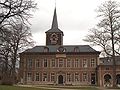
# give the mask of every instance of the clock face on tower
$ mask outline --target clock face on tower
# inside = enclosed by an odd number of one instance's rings
[[[58,40],[58,35],[54,33],[52,34],[51,34],[50,38],[51,44],[55,44],[53,45],[57,44]]]

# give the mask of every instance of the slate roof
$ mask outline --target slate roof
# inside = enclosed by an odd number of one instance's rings
[[[52,28],[50,29],[44,33],[51,33],[49,32],[55,33],[53,32],[57,33],[56,32],[64,33],[58,28]]]
[[[102,58],[98,59],[100,60],[100,65],[113,65],[113,61],[111,57],[104,57],[106,58]],[[120,56],[117,56],[115,57],[116,65],[120,65]]]
[[[77,52],[87,53],[91,52],[92,53],[99,53],[99,54],[101,53],[97,51],[92,48],[88,45],[67,45],[59,46],[55,45],[52,45],[48,46],[36,46],[30,49],[28,49],[25,51],[23,52],[25,53],[30,52],[28,53],[32,52],[33,53],[34,52],[43,53],[45,48],[48,48],[49,51],[47,52],[51,53],[56,52],[54,53],[59,52],[59,50],[61,47],[65,50],[63,52],[67,53],[72,52],[76,52],[74,50],[76,47],[78,51]]]
[[[50,29],[47,31],[45,32],[48,33],[53,32],[51,33],[56,32],[64,33],[58,28],[58,24],[57,17],[56,9],[55,7],[54,14],[52,24],[51,29]]]

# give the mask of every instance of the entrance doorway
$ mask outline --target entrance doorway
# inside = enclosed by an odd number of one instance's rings
[[[105,87],[110,87],[112,83],[111,84],[111,79],[112,79],[110,75],[108,74],[107,73],[104,77],[104,83]]]
[[[60,75],[58,77],[58,84],[63,84],[63,77],[64,76]]]
[[[95,85],[93,84],[97,83],[95,81],[95,74],[91,74],[91,84]]]
[[[116,84],[119,85],[120,85],[120,74],[117,74],[116,77],[116,81],[117,79]]]

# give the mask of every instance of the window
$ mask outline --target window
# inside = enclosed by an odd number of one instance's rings
[[[65,52],[67,50],[62,46],[61,45],[58,49],[58,52]]]
[[[47,73],[43,73],[43,81],[47,81]]]
[[[51,63],[51,67],[55,67],[55,59],[52,59]]]
[[[71,80],[71,74],[69,73],[67,73],[67,81],[70,82]]]
[[[87,73],[83,73],[83,81],[87,81]]]
[[[78,82],[79,80],[79,74],[77,73],[75,73],[75,82]]]
[[[87,67],[87,60],[85,59],[83,59],[83,67]]]
[[[32,68],[32,59],[28,59],[27,62],[27,66],[28,68]]]
[[[109,67],[106,67],[106,70],[110,70]]]
[[[39,73],[36,73],[36,77],[35,80],[38,81],[39,81],[40,77],[39,78]]]
[[[59,67],[63,67],[63,60],[61,59],[59,59]]]
[[[79,47],[76,46],[74,49],[74,52],[79,52]]]
[[[44,52],[49,52],[49,48],[48,47],[44,47]]]
[[[95,67],[95,59],[91,59],[91,67]]]
[[[47,59],[44,59],[44,67],[47,67]]]
[[[27,81],[32,81],[32,73],[27,73]]]
[[[36,68],[39,68],[40,66],[40,60],[36,60],[35,64]]]
[[[75,67],[79,67],[79,60],[77,59],[75,59]]]
[[[58,35],[54,33],[50,36],[51,45],[52,44],[57,44],[58,39]]]
[[[51,81],[55,81],[55,74],[53,73],[51,73]]]
[[[71,67],[71,63],[70,59],[67,59],[67,67]]]

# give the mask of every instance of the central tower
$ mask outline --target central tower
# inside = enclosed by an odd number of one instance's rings
[[[51,29],[50,29],[44,33],[46,33],[46,45],[63,45],[63,38],[64,34],[63,33],[58,27],[58,23],[57,18],[56,9],[55,7],[54,12],[53,19]]]

